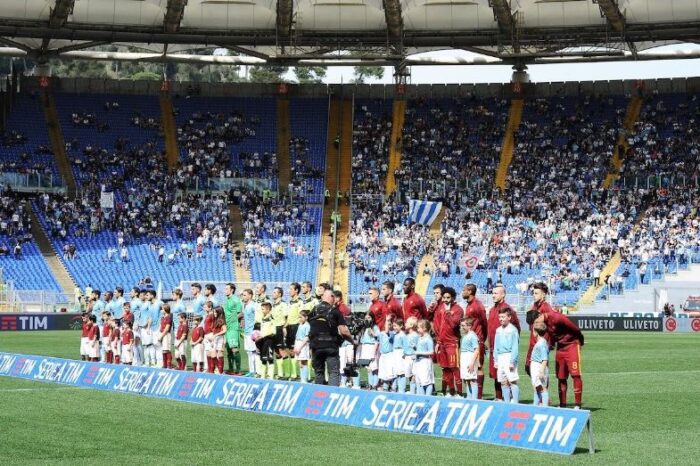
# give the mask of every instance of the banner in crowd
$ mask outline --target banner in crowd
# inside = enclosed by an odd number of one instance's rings
[[[687,318],[667,317],[663,319],[663,331],[673,333],[700,333],[700,318]]]
[[[104,191],[104,189],[101,193],[100,203],[100,207],[103,209],[113,209],[114,207],[114,193],[110,191]]]
[[[442,202],[424,201],[411,199],[409,202],[409,222],[418,223],[422,225],[429,226],[433,223],[438,216],[442,208]]]
[[[663,319],[660,317],[613,317],[599,316],[569,315],[568,317],[583,330],[618,331],[637,331],[660,332],[663,330]]]
[[[0,315],[0,331],[25,331],[48,330],[65,330],[80,329],[82,324],[81,315],[76,313],[28,313],[6,314],[4,313]]]
[[[571,454],[589,421],[589,411],[465,399],[423,396],[359,390],[319,385],[120,365],[113,365],[73,360],[6,353],[0,353],[0,375],[31,380],[162,398],[352,426],[470,441],[562,454]]]

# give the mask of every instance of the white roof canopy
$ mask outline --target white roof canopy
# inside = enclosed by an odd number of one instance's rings
[[[291,64],[303,60],[367,61],[373,59],[398,64],[406,57],[415,53],[448,48],[469,50],[503,62],[534,62],[539,59],[579,57],[583,59],[605,56],[635,59],[644,50],[671,43],[700,41],[700,0],[122,0],[3,0],[0,9],[0,45],[7,46],[0,51],[4,55],[29,55],[38,59],[60,56],[69,57],[80,49],[86,59],[94,46],[117,43],[138,46],[165,60],[179,52],[203,48],[225,47],[267,63]]]

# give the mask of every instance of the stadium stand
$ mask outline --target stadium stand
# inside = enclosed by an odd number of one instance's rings
[[[52,184],[59,185],[63,184],[53,156],[53,152],[48,138],[48,134],[41,107],[41,99],[35,95],[20,94],[6,120],[5,131],[0,144],[0,173],[7,174],[31,174],[30,182],[38,176],[47,177]]]

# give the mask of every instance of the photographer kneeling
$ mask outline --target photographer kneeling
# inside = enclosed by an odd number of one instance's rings
[[[324,384],[326,367],[328,374],[328,385],[340,386],[340,371],[339,348],[344,339],[355,344],[342,315],[334,304],[334,295],[332,290],[326,289],[321,298],[321,302],[314,307],[309,317],[310,332],[309,337],[309,346],[312,351],[312,364],[315,374],[315,384]]]

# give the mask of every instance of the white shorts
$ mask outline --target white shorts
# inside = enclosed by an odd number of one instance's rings
[[[87,337],[81,337],[80,342],[80,355],[83,356],[88,356],[89,354],[89,338]]]
[[[212,348],[215,352],[220,352],[224,350],[225,339],[223,335],[221,336],[216,336],[213,341]]]
[[[105,351],[109,351],[111,350],[110,343],[110,337],[101,337],[100,340],[101,345],[104,349],[105,347]]]
[[[114,340],[116,341],[111,342],[110,346],[112,353],[116,356],[121,354],[121,344],[119,340]]]
[[[309,346],[307,342],[300,351],[298,355],[295,355],[295,359],[299,361],[307,361],[310,359],[310,355]],[[295,353],[297,349],[298,350],[301,345],[303,340],[299,340],[295,341]]]
[[[460,352],[460,378],[463,380],[475,380],[477,377],[477,371],[479,367],[479,361],[474,362],[475,356],[475,352]],[[469,371],[468,368],[473,362],[474,364],[473,371]]]
[[[385,354],[380,354],[378,364],[378,376],[380,380],[385,381],[391,380],[395,378],[394,367],[394,360],[393,353],[387,353]]]
[[[184,356],[186,356],[186,342],[183,340],[180,344],[175,346],[175,358],[178,359]]]
[[[89,350],[88,357],[93,358],[99,358],[100,356],[100,346],[99,341],[95,340],[94,342],[89,340],[88,345]]]
[[[191,346],[191,357],[192,363],[202,363],[204,362],[204,358],[203,347],[202,343],[199,343]]]
[[[544,374],[542,374],[542,363],[540,362],[531,361],[530,368],[531,379],[533,388],[541,387],[548,388],[549,382],[549,374],[548,367],[544,367]]]
[[[414,373],[414,367],[416,359],[416,355],[404,355],[403,361],[404,363],[404,375],[408,378],[409,378],[413,377]]]
[[[142,329],[141,332],[141,343],[143,346],[147,346],[153,344],[153,333],[149,330],[151,329]]]
[[[132,363],[133,361],[133,347],[130,343],[129,345],[126,345],[122,346],[122,351],[121,362],[124,363]]]
[[[432,358],[427,356],[416,357],[416,361],[413,367],[413,371],[415,382],[418,386],[423,386],[430,385],[435,383]]]
[[[358,364],[365,366],[369,365],[372,361],[376,359],[377,352],[376,343],[365,343],[360,346],[358,357]]]
[[[351,345],[340,346],[339,351],[340,369],[341,375],[344,370],[348,365],[352,365],[354,361],[354,347],[355,346]]]
[[[171,351],[172,341],[172,336],[170,333],[166,333],[168,334],[163,335],[162,339],[160,343],[163,352],[164,351]]]
[[[498,356],[497,361],[497,379],[499,383],[508,382],[517,382],[519,378],[517,365],[515,365],[514,369],[510,370],[511,353],[503,353]]]
[[[396,349],[392,352],[393,366],[393,371],[395,376],[403,376],[405,373],[405,366],[403,358],[403,349]]]
[[[203,341],[204,349],[205,353],[207,353],[214,350],[213,345],[214,343],[214,339],[213,334],[206,334],[204,337]]]
[[[257,348],[254,341],[252,339],[252,335],[244,335],[244,350],[247,352],[254,352],[258,349]]]

